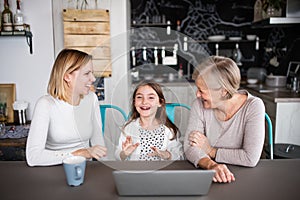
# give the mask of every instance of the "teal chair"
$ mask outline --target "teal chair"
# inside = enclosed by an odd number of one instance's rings
[[[267,123],[267,127],[269,128],[267,128],[269,140],[269,145],[268,143],[269,147],[270,155],[270,159],[273,160],[273,147],[274,149],[273,144],[273,131],[272,122],[268,114],[266,112],[265,114],[266,121]]]
[[[126,114],[125,111],[124,111],[119,107],[114,105],[106,104],[102,104],[104,105],[100,105],[101,123],[102,121],[102,134],[104,135],[105,128],[106,114],[106,110],[109,109],[114,109],[120,112],[122,115],[125,121],[129,120],[128,119]]]
[[[177,103],[166,103],[166,112],[169,119],[171,121],[174,123],[175,119],[175,108],[178,107],[183,107],[189,110],[191,109],[190,106],[186,105],[187,104]]]

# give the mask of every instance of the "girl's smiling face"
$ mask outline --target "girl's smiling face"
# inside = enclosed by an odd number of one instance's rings
[[[145,85],[147,86],[142,86],[139,88],[138,89],[135,96],[135,104],[134,104],[138,113],[139,113],[141,117],[145,117],[154,116],[154,118],[158,108],[158,107],[162,107],[161,106],[158,95],[157,94],[154,89],[149,86]]]

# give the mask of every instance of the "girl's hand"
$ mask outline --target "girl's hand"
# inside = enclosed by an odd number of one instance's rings
[[[203,134],[197,131],[192,131],[189,136],[189,142],[191,146],[195,146],[201,149],[202,150],[212,158],[215,158],[216,150],[210,144],[207,137]]]
[[[171,154],[170,152],[166,150],[167,151],[162,151],[157,148],[158,147],[150,147],[153,151],[153,153],[149,153],[149,156],[157,156],[165,160],[170,160],[171,158]]]
[[[133,144],[133,142],[131,136],[127,136],[125,141],[123,142],[122,143],[122,150],[120,154],[121,159],[124,160],[134,152],[139,145],[139,143],[137,143]]]

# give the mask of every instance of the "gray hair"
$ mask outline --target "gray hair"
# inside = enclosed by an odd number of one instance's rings
[[[237,91],[240,86],[240,82],[241,78],[240,71],[236,64],[232,59],[220,56],[211,56],[196,67],[192,75],[193,80],[195,80],[200,77],[202,77],[205,81],[209,89],[213,89],[214,90],[223,88],[227,91],[227,95],[224,98],[229,99],[234,95],[232,94],[237,93]]]

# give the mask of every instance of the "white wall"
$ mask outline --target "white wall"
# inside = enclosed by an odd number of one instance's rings
[[[52,17],[51,0],[32,0],[28,1],[22,1],[22,7],[25,23],[30,24],[33,35],[33,54],[29,54],[29,48],[27,45],[25,37],[0,37],[0,83],[16,83],[16,100],[25,100],[29,102],[29,108],[27,113],[31,119],[31,117],[35,103],[40,96],[46,93],[46,89],[52,64],[54,60],[53,37]],[[15,13],[15,1],[10,1],[11,9]],[[3,4],[1,4],[0,10],[3,10]]]
[[[29,54],[29,48],[24,37],[0,37],[0,83],[16,83],[16,100],[25,100],[29,102],[29,108],[27,112],[28,118],[31,119],[35,103],[39,97],[45,94],[51,70],[55,56],[63,47],[62,22],[59,14],[60,10],[55,6],[62,5],[60,0],[32,0],[28,1],[22,1],[22,8],[26,23],[30,24],[33,35],[33,54]],[[105,80],[106,98],[106,102],[118,105],[128,112],[128,98],[129,100],[127,75],[128,63],[128,47],[127,30],[129,21],[127,13],[129,9],[128,0],[101,0],[100,2],[104,9],[109,9],[111,14],[112,56],[112,68],[113,70],[112,77]],[[15,12],[15,1],[11,1],[11,10]],[[54,24],[52,20],[52,2],[53,4],[53,10]],[[3,3],[0,9],[3,10]],[[56,20],[61,21],[58,24]]]

